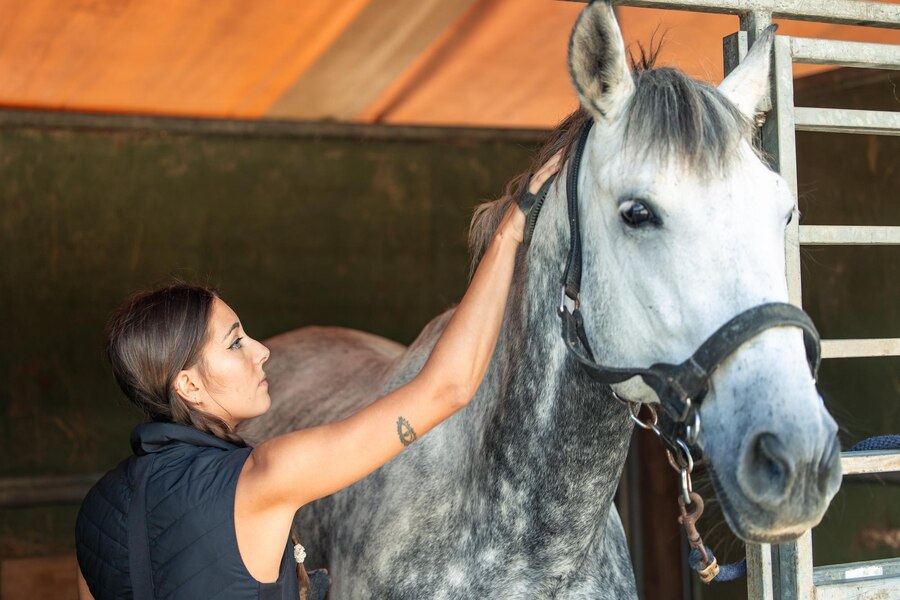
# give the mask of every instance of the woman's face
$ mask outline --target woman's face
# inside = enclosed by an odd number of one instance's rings
[[[262,344],[246,335],[235,312],[219,298],[215,298],[208,324],[208,337],[202,355],[201,364],[183,372],[192,375],[188,398],[200,409],[218,416],[233,427],[242,421],[264,414],[271,404],[266,377],[262,367],[269,356],[269,350]]]

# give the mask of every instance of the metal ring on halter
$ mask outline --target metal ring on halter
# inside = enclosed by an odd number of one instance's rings
[[[685,397],[683,401],[685,406],[683,411],[678,420],[681,422],[685,422],[687,419],[692,408],[692,401],[690,397]]]
[[[693,423],[686,426],[686,440],[688,444],[693,445],[695,444],[699,436],[701,425],[700,416],[698,411],[694,411],[693,416]]]
[[[643,429],[653,431],[658,434],[658,429],[657,425],[658,421],[658,413],[655,407],[649,404],[634,403],[630,403],[629,408],[630,416],[634,423]],[[649,421],[642,421],[638,416],[643,406],[647,406],[648,410],[650,411],[651,417]]]
[[[630,401],[622,399],[611,386],[610,388],[611,393],[615,400],[619,401],[620,403],[625,404],[630,410],[632,405],[633,404],[641,404],[639,403],[634,403]]]
[[[675,439],[675,444],[681,449],[682,455],[676,459],[668,449],[666,452],[670,465],[677,471],[686,469],[688,476],[693,471],[694,463],[691,453],[686,443],[680,439]]]
[[[561,288],[561,293],[559,311],[560,313],[564,313],[566,308],[566,300],[567,298],[566,287],[564,284]],[[574,304],[573,310],[577,310],[580,306],[580,300],[577,294],[572,300]]]

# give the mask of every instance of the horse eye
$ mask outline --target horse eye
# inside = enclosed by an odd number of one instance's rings
[[[655,217],[646,205],[639,201],[634,200],[627,203],[623,206],[620,213],[623,220],[630,226],[637,227],[649,222],[654,221]]]

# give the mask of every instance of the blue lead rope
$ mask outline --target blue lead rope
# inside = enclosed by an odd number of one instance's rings
[[[849,452],[854,452],[888,450],[900,450],[900,435],[895,434],[872,437],[859,442],[849,449]],[[719,572],[712,581],[720,582],[731,581],[746,575],[747,569],[746,558],[734,563],[719,565]],[[692,549],[689,558],[690,567],[698,572],[703,570],[708,565],[704,565],[702,555],[698,549]],[[715,560],[712,550],[706,545],[707,552],[711,560]]]
[[[746,575],[747,569],[746,558],[734,563],[719,565],[719,572],[712,581],[720,582],[731,581]],[[699,572],[707,566],[703,564],[703,556],[697,548],[691,550],[689,557],[689,563],[692,569]],[[706,545],[707,555],[714,559],[713,551]]]
[[[886,450],[896,450],[900,449],[900,435],[886,435],[869,438],[858,443],[850,448],[849,452]]]

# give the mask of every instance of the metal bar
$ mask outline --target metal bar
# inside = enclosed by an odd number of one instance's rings
[[[618,0],[617,5],[626,6],[739,15],[752,11],[768,12],[777,18],[783,18],[841,24],[893,28],[900,28],[900,7],[894,4],[848,0],[840,2],[832,0],[633,0]],[[587,0],[568,0],[571,1],[584,2]]]
[[[871,474],[884,473],[900,472],[900,451],[888,451],[845,452],[841,453],[841,466],[843,475]]]
[[[900,69],[900,49],[897,45],[854,42],[822,39],[798,38],[790,37],[791,53],[795,63],[830,65],[848,67],[858,67],[878,69]]]
[[[844,339],[840,340],[822,340],[822,357],[826,359],[849,358],[877,357],[900,356],[900,339]]]
[[[725,76],[729,75],[746,57],[749,45],[748,40],[748,35],[746,31],[739,31],[723,38],[723,46],[724,68]]]
[[[777,159],[776,169],[786,181],[795,199],[797,197],[796,134],[794,117],[793,65],[790,53],[789,39],[782,37],[775,37],[772,84],[773,110],[770,114],[763,128],[763,147],[768,154]],[[785,261],[788,284],[789,301],[797,306],[801,306],[802,294],[799,232],[799,216],[795,205],[795,214],[785,233]]]
[[[747,591],[749,600],[775,600],[773,582],[773,569],[771,553],[771,546],[767,544],[746,544],[747,573]]]
[[[813,583],[813,567],[811,530],[807,530],[795,541],[778,545],[780,588],[779,600],[816,600],[816,589]]]
[[[893,558],[871,561],[823,566],[814,569],[814,582],[818,585],[823,585],[831,583],[837,583],[879,577],[900,577],[900,558]]]
[[[816,600],[876,600],[896,598],[896,593],[900,586],[900,575],[891,576],[836,583],[825,584],[816,588]]]
[[[102,473],[76,475],[6,478],[0,479],[0,508],[23,507],[41,505],[74,504],[80,503],[88,491],[103,475]]]
[[[900,245],[900,227],[868,226],[799,226],[800,244],[807,245]]]
[[[739,16],[741,30],[748,33],[749,48],[753,46],[756,40],[772,23],[772,13],[763,10],[751,9],[748,6],[748,11]]]
[[[794,110],[797,131],[885,135],[900,135],[900,113],[895,112],[797,107]]]

